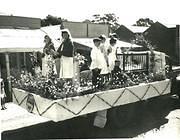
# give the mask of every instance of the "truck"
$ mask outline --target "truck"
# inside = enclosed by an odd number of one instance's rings
[[[2,46],[0,52],[5,61],[7,81],[9,90],[11,93],[12,102],[26,109],[31,113],[41,116],[46,117],[51,120],[57,122],[62,121],[76,117],[85,115],[97,112],[101,112],[99,116],[102,114],[106,114],[98,121],[103,121],[105,126],[107,116],[111,119],[117,127],[122,127],[128,123],[133,117],[128,113],[133,114],[136,109],[139,108],[139,103],[145,102],[150,99],[155,97],[162,96],[166,95],[171,93],[171,89],[172,85],[171,77],[166,77],[165,64],[165,54],[157,51],[158,60],[160,60],[157,64],[156,70],[162,69],[160,77],[164,77],[150,82],[143,82],[135,85],[129,86],[113,89],[109,89],[98,91],[92,93],[79,96],[69,97],[61,99],[56,99],[54,100],[45,98],[39,95],[22,89],[16,88],[11,88],[11,70],[9,58],[14,52],[18,63],[20,59],[23,60],[24,65],[27,66],[27,55],[32,52],[37,55],[37,53],[33,50],[40,50],[42,45],[38,40],[39,44],[36,46],[25,46],[25,48],[12,47]],[[150,52],[142,52],[136,53],[132,52],[128,53],[119,54],[119,57],[122,61],[122,68],[123,72],[141,72],[149,73],[150,57]],[[37,39],[42,41],[43,33],[39,33]],[[124,106],[126,105],[130,105],[130,107]]]

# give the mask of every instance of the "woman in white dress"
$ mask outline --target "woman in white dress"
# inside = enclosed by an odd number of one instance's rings
[[[99,48],[100,49],[102,53],[100,53],[104,55],[102,56],[105,57],[101,60],[103,64],[103,66],[101,72],[102,75],[107,75],[109,73],[109,69],[108,66],[109,68],[108,56],[107,52],[108,48],[108,46],[106,42],[106,36],[104,35],[100,35],[99,38],[101,40],[100,43],[101,41]],[[104,60],[105,58],[105,62],[104,64]]]
[[[54,45],[51,40],[51,38],[47,35],[45,35],[44,39],[45,45],[43,49],[42,60],[42,75],[46,77],[50,76],[52,74],[56,74],[56,72],[55,59],[53,58],[55,53],[55,50]]]
[[[116,59],[117,59],[117,48],[116,44],[117,40],[115,38],[111,38],[110,41],[110,45],[108,49],[108,57],[109,65],[109,69],[111,72],[114,68]]]

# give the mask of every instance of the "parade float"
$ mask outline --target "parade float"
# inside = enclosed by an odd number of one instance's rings
[[[102,88],[98,89],[94,86],[92,84],[90,71],[81,71],[81,65],[80,63],[84,58],[79,55],[75,56],[73,70],[74,68],[74,76],[72,84],[59,78],[51,72],[47,77],[43,77],[39,68],[37,60],[38,53],[33,50],[42,51],[43,42],[42,41],[45,33],[40,30],[26,30],[14,29],[16,30],[8,29],[1,29],[1,39],[2,37],[0,53],[4,61],[3,61],[5,69],[0,72],[5,73],[8,85],[8,90],[13,99],[13,103],[17,104],[32,113],[37,115],[46,117],[54,121],[61,121],[83,115],[120,106],[145,100],[158,96],[161,96],[170,93],[171,85],[170,76],[169,78],[166,71],[165,54],[160,52],[151,51],[143,52],[125,52],[117,56],[121,63],[120,66],[121,71],[114,73],[112,77],[108,79],[108,81],[104,82]],[[52,40],[55,42],[55,46],[58,47],[60,43],[56,40]],[[21,68],[20,59],[22,61],[24,68]],[[15,63],[18,70],[13,69]],[[33,65],[33,71],[29,71],[27,68],[31,69]],[[12,74],[16,74],[16,77]],[[21,69],[21,74],[19,71]],[[31,59],[32,65],[30,62]]]
[[[167,67],[165,60],[165,54],[160,52],[152,51],[147,52],[131,52],[120,54],[118,55],[118,59],[123,62],[120,66],[121,70],[115,73],[106,81],[101,85],[103,85],[101,89],[97,89],[95,85],[94,87],[92,84],[90,71],[84,74],[80,70],[81,64],[80,62],[82,57],[79,55],[75,56],[74,62],[75,62],[73,67],[75,71],[73,81],[72,83],[63,80],[50,73],[48,77],[42,77],[40,73],[38,73],[34,76],[33,76],[25,71],[24,70],[19,79],[13,79],[13,90],[12,92],[13,102],[26,109],[31,113],[46,117],[56,122],[65,120],[79,116],[103,110],[109,109],[114,107],[128,104],[149,99],[158,96],[160,96],[171,93],[171,82],[168,76],[168,72]],[[103,80],[100,78],[99,82]]]

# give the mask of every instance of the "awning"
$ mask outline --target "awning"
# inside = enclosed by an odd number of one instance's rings
[[[42,51],[42,50],[44,46],[44,37],[46,33],[42,31],[39,29],[31,30],[13,29],[0,29],[0,52],[29,52],[38,51]],[[52,37],[53,42],[55,46],[55,47],[59,47],[59,43],[58,42],[53,40],[53,38]]]

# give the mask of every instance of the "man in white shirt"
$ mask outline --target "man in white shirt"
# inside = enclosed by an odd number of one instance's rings
[[[92,62],[91,63],[90,68],[92,71],[92,84],[96,87],[98,87],[98,79],[100,76],[100,74],[102,67],[101,61],[102,57],[101,59],[102,54],[100,48],[100,41],[102,41],[98,38],[94,38],[93,40],[94,46],[91,52],[91,58]]]

